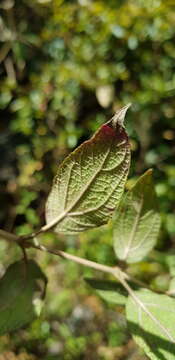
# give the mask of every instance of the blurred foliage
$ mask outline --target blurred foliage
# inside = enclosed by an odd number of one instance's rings
[[[40,226],[44,219],[44,205],[57,166],[67,154],[91,134],[121,106],[131,101],[133,105],[127,116],[127,127],[131,140],[133,159],[128,188],[135,178],[150,166],[154,168],[156,188],[163,221],[163,225],[157,251],[153,252],[147,262],[143,262],[129,266],[128,271],[133,275],[150,282],[155,288],[167,289],[168,271],[172,273],[175,266],[171,260],[175,242],[175,108],[174,104],[175,84],[174,64],[175,56],[174,38],[175,5],[173,0],[107,0],[0,0],[0,108],[1,112],[0,131],[0,150],[1,154],[0,169],[1,192],[0,197],[1,207],[0,216],[1,228],[21,234],[25,234]],[[37,359],[52,360],[60,358],[64,360],[81,359],[145,359],[135,348],[132,342],[124,335],[126,326],[121,307],[116,314],[114,306],[105,306],[102,300],[98,299],[83,281],[83,277],[92,275],[91,270],[57,259],[50,255],[37,254],[37,258],[49,278],[49,288],[45,313],[26,330],[0,338],[0,351],[2,359]],[[116,261],[112,249],[110,230],[105,228],[82,234],[79,238],[48,235],[43,236],[43,243],[66,250],[99,262],[114,265]],[[20,257],[19,249],[12,249],[1,241],[0,246],[0,271],[2,275],[6,266]],[[31,256],[36,256],[31,250]]]

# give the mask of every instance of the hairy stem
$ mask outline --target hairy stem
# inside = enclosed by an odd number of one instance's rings
[[[49,249],[44,246],[39,244],[36,240],[36,244],[32,244],[28,246],[34,248],[35,248],[45,252],[47,252],[65,259],[73,261],[84,266],[86,266],[99,271],[105,272],[111,274],[119,280],[124,279],[133,283],[139,286],[140,287],[146,288],[151,290],[146,284],[139,280],[132,277],[128,274],[120,269],[118,266],[112,267],[98,263],[76,256],[60,250],[57,251]]]
[[[112,274],[123,286],[127,291],[137,305],[151,318],[154,323],[156,323],[161,330],[163,334],[167,336],[167,337],[171,342],[175,343],[175,340],[168,331],[160,322],[149,310],[145,305],[138,297],[132,289],[128,284],[126,280],[129,280],[129,276],[126,273],[122,272],[120,268],[116,267],[111,267],[91,261],[65,252],[60,250],[58,251],[53,251],[39,244],[31,246],[42,251],[48,252],[66,259],[71,260],[84,266],[85,266],[104,272]]]
[[[29,247],[53,254],[60,257],[73,261],[84,266],[90,267],[90,268],[111,274],[120,282],[127,291],[134,301],[151,319],[160,328],[162,332],[171,342],[175,343],[175,338],[171,336],[169,332],[153,314],[149,310],[145,305],[139,298],[129,285],[127,281],[129,280],[139,284],[139,282],[135,279],[131,279],[128,274],[124,272],[118,267],[112,267],[94,262],[74,255],[65,252],[60,250],[56,251],[49,249],[44,246],[39,244],[36,238],[33,239],[33,244],[26,241],[22,238],[10,233],[0,229],[0,236],[6,240],[11,242],[15,242],[22,248],[24,255],[24,259],[27,261],[26,253],[25,248]],[[25,240],[31,239],[30,234],[29,237]],[[24,240],[22,245],[22,240]]]
[[[65,252],[60,250],[57,251],[49,249],[42,245],[39,244],[35,245],[31,245],[32,248],[35,248],[55,255],[75,262],[84,266],[90,267],[90,268],[104,272],[109,273],[113,275],[119,279],[122,273],[122,277],[126,279],[129,279],[129,277],[126,273],[122,272],[120,268],[118,267],[112,267],[94,262],[71,254]]]
[[[175,339],[163,325],[149,310],[145,305],[139,298],[129,285],[127,281],[132,281],[138,285],[146,286],[135,279],[132,278],[118,267],[112,267],[94,262],[65,252],[60,250],[56,251],[49,249],[42,245],[40,245],[34,234],[25,237],[19,237],[15,235],[0,229],[0,237],[10,242],[17,243],[22,249],[24,256],[24,260],[27,261],[27,258],[25,248],[31,247],[42,251],[47,252],[66,259],[70,260],[87,267],[107,273],[112,274],[123,286],[136,304],[136,305],[140,307],[161,330],[164,335],[172,342],[175,343]],[[26,242],[33,237],[33,242]]]
[[[61,257],[75,262],[80,264],[84,266],[90,267],[97,270],[112,274],[113,275],[118,277],[119,278],[121,274],[123,278],[127,280],[132,282],[141,287],[151,289],[146,284],[139,280],[132,277],[126,273],[121,270],[120,267],[112,267],[101,264],[82,258],[73,255],[60,250],[57,251],[49,249],[39,244],[38,240],[36,238],[36,233],[18,237],[18,236],[5,231],[0,229],[0,237],[10,242],[13,242],[17,244],[23,249],[32,247]],[[38,231],[37,234],[41,234],[41,231]],[[28,240],[33,240],[33,242],[28,242]]]

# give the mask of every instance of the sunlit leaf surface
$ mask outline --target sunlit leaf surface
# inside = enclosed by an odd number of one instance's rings
[[[166,295],[156,294],[148,290],[142,290],[134,292],[134,296],[136,296],[138,300],[137,304],[130,295],[127,302],[126,311],[129,328],[136,342],[139,346],[143,348],[148,357],[152,360],[174,360],[175,352],[175,299],[171,298]],[[149,315],[144,310],[145,308]]]
[[[98,294],[101,298],[109,303],[112,303],[118,305],[123,305],[126,303],[127,297],[127,293],[125,289],[119,284],[115,282],[117,281],[111,281],[94,279],[86,278],[86,282],[94,289],[95,289]]]
[[[108,220],[119,201],[123,192],[130,164],[130,148],[127,135],[123,125],[124,118],[128,105],[116,113],[116,115],[108,122],[100,127],[100,128],[91,139],[85,142],[66,158],[59,168],[53,183],[52,189],[47,202],[46,211],[46,218],[48,226],[55,226],[55,232],[75,233],[86,230],[105,224]]]
[[[157,209],[156,197],[152,180],[152,171],[148,170],[143,176],[141,176],[133,188],[129,191],[126,194],[122,199],[118,209],[114,215],[114,247],[117,257],[130,263],[139,261],[144,258],[155,245],[159,233],[160,225],[160,216]]]

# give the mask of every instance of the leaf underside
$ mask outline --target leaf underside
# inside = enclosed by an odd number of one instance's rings
[[[139,346],[142,347],[148,357],[152,360],[174,360],[175,356],[175,299],[171,298],[166,295],[156,294],[148,290],[142,289],[134,293],[138,298],[142,305],[145,306],[156,320],[155,321],[149,316],[144,312],[142,307],[135,303],[135,302],[130,295],[127,302],[126,310],[128,325],[134,339]]]
[[[37,304],[42,298],[45,292],[46,282],[46,278],[38,266],[34,261],[30,261],[26,264],[24,264],[24,261],[18,261],[10,266],[7,270],[4,276],[0,280],[0,336],[8,332],[13,331],[27,324],[32,321],[37,315]]]
[[[157,207],[156,196],[152,180],[152,171],[148,170],[143,176],[141,176],[133,188],[124,195],[118,208],[114,216],[113,228],[114,244],[115,253],[119,259],[124,260],[129,263],[136,262],[142,260],[156,244],[160,228],[160,215],[158,212]]]
[[[53,185],[46,204],[46,221],[49,227],[53,227],[56,232],[75,233],[86,230],[105,224],[111,216],[122,195],[130,166],[130,147],[125,129],[121,125],[121,111],[107,123],[100,127],[100,128],[91,139],[85,142],[67,157],[59,167],[56,177],[54,179]],[[118,123],[117,118],[120,120]]]

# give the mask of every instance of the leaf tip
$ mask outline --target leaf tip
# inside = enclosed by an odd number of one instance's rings
[[[145,175],[152,175],[153,173],[153,169],[152,168],[148,169],[145,173]]]
[[[144,182],[151,183],[153,180],[153,169],[151,168],[146,171],[145,172],[141,177],[142,178],[139,178],[144,180]]]
[[[120,125],[122,127],[124,126],[124,122],[126,113],[129,108],[130,108],[131,104],[130,102],[129,104],[128,104],[120,109],[116,111],[116,112],[110,121],[111,122],[113,127],[116,128],[117,125]]]

